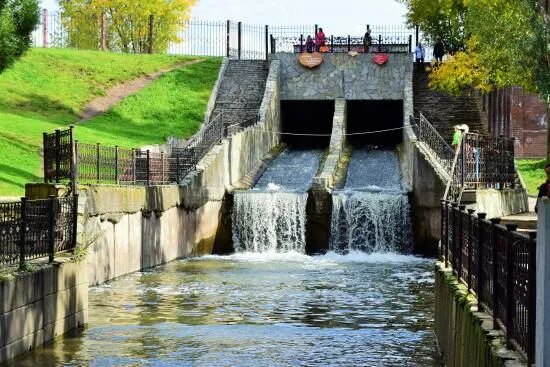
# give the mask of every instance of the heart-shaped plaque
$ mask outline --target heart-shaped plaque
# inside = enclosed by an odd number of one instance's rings
[[[388,62],[389,56],[386,54],[380,54],[376,53],[378,54],[374,54],[373,58],[373,62],[378,65],[382,66],[383,65]]]
[[[323,58],[321,54],[317,52],[309,53],[305,52],[300,54],[299,58],[299,62],[304,66],[309,68],[313,68],[320,65],[323,61]]]

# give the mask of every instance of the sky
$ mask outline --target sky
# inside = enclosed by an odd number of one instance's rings
[[[290,25],[311,24],[318,24],[323,27],[326,34],[361,35],[365,32],[365,24],[380,24],[395,25],[404,24],[405,6],[395,0],[350,0],[346,1],[330,0],[272,0],[268,1],[256,0],[198,0],[192,12],[192,18],[207,20],[232,20],[252,24]],[[42,6],[50,10],[57,10],[57,0],[41,0]]]

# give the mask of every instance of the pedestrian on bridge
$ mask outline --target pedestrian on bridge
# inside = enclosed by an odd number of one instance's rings
[[[310,35],[307,36],[306,45],[306,52],[311,53],[313,53],[315,50],[315,43]]]
[[[364,53],[368,53],[369,51],[369,47],[371,46],[372,42],[371,30],[369,27],[366,32],[363,39],[364,51]]]
[[[415,50],[415,56],[416,60],[417,68],[419,71],[423,71],[424,70],[424,66],[425,50],[422,44],[419,42]]]
[[[317,52],[323,51],[325,47],[326,45],[326,37],[323,31],[323,28],[319,28],[317,33],[315,41],[316,47]]]

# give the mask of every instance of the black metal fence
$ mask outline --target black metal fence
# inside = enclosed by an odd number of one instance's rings
[[[0,203],[0,265],[12,265],[19,264],[20,268],[24,267],[26,261],[43,257],[49,257],[49,262],[53,261],[55,253],[71,250],[75,248],[76,242],[78,195],[68,197],[58,198],[51,197],[43,200],[28,200],[23,198],[18,202]]]
[[[280,26],[248,24],[229,20],[224,21],[183,20],[176,26],[175,39],[167,43],[166,50],[157,50],[155,43],[155,31],[164,27],[163,20],[145,16],[138,25],[145,33],[137,44],[129,44],[121,48],[120,36],[113,35],[107,31],[113,26],[110,17],[105,14],[81,14],[82,19],[76,20],[78,27],[72,19],[59,12],[53,12],[43,9],[41,17],[41,21],[33,34],[34,47],[66,47],[134,52],[166,51],[170,54],[202,56],[225,56],[236,59],[266,59],[269,53],[280,52],[298,52],[302,50],[308,34],[315,38],[319,25],[302,25]],[[403,25],[367,25],[365,30],[370,29],[372,36],[371,52],[412,52],[415,31]],[[327,35],[326,45],[330,52],[346,52],[351,51],[364,52],[363,43],[363,36],[337,36]],[[81,37],[83,33],[92,35],[87,37]]]
[[[66,130],[57,130],[52,134],[43,133],[44,174],[45,183],[60,182],[61,179],[73,177],[74,161],[74,147],[73,143],[74,139],[73,130],[72,126]]]
[[[73,190],[76,182],[136,185],[158,185],[174,183],[178,183],[189,173],[196,168],[197,164],[214,145],[219,143],[225,134],[223,115],[220,114],[213,119],[198,133],[189,140],[183,148],[173,149],[171,154],[157,153],[135,149],[127,149],[96,144],[87,144],[79,142],[73,139],[72,127],[65,131],[56,131],[55,136],[69,136],[71,140],[44,138],[44,166],[49,167],[49,175],[44,177],[46,182],[60,182],[64,180],[70,180],[73,184]],[[71,162],[73,168],[67,170],[63,169],[64,165],[57,163],[60,156],[64,158],[60,161]]]
[[[469,288],[476,295],[481,309],[492,315],[495,327],[502,329],[505,333],[508,346],[518,350],[531,364],[534,359],[534,351],[536,292],[536,242],[534,233],[529,236],[516,232],[517,224],[500,225],[498,219],[487,220],[484,213],[474,214],[473,210],[466,211],[464,205],[442,201],[441,210],[441,236],[440,259],[445,261],[445,265],[452,267],[453,274]]]

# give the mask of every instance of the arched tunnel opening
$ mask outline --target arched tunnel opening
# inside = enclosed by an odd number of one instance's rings
[[[347,100],[347,133],[356,135],[348,135],[348,142],[355,146],[373,145],[378,146],[394,147],[402,142],[402,130],[404,117],[402,100]],[[375,133],[368,133],[390,129],[395,129],[397,130]]]
[[[326,148],[330,142],[330,135],[332,131],[332,127],[334,111],[334,101],[330,100],[325,101],[309,100],[302,100],[298,101],[281,101],[281,122],[283,135],[281,136],[283,142],[292,147],[299,148]],[[327,135],[325,136],[310,136],[306,134]]]

